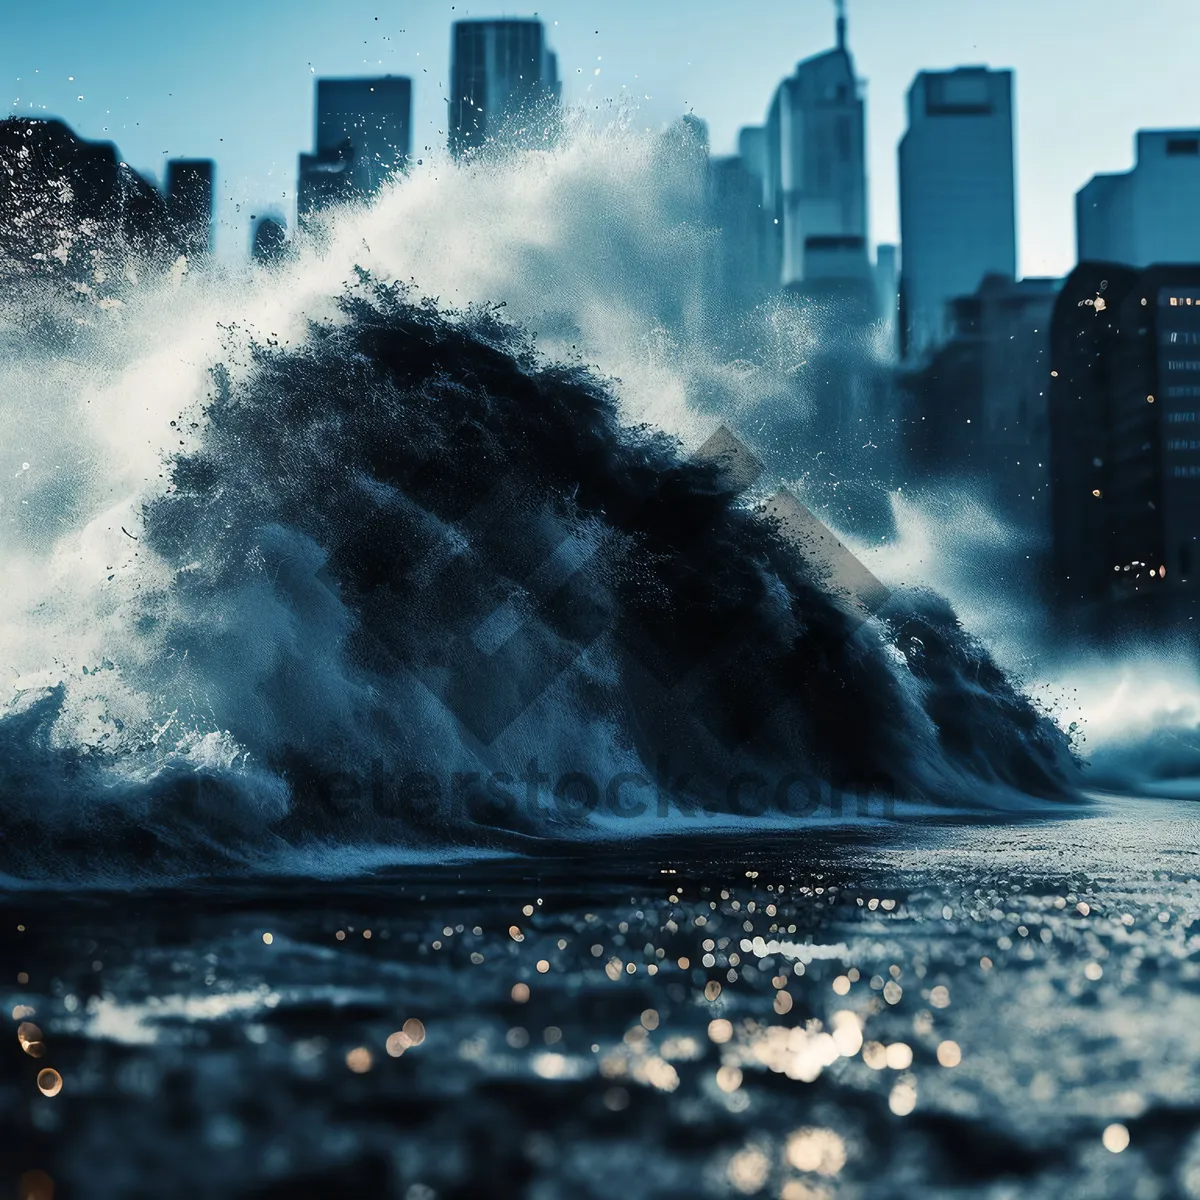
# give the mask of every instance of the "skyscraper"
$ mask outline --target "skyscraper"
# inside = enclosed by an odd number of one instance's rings
[[[947,301],[974,293],[987,274],[1014,277],[1017,269],[1011,70],[993,71],[985,67],[965,67],[950,71],[918,73],[908,93],[909,126],[898,148],[902,261],[900,315],[901,351],[905,357],[922,356],[947,336]]]
[[[168,213],[173,227],[175,241],[180,253],[192,258],[207,254],[211,247],[215,167],[211,160],[171,159],[167,165],[166,197]]]
[[[794,74],[778,85],[766,121],[764,201],[779,243],[782,286],[797,287],[821,279],[850,277],[868,280],[864,106],[846,41],[846,21],[839,4],[836,47],[799,63]]]
[[[1047,401],[1051,318],[1061,281],[1049,278],[1027,278],[1017,281],[1005,275],[990,275],[969,295],[957,297],[947,305],[945,338],[921,360],[911,359],[897,380],[903,397],[903,453],[915,478],[924,484],[933,479],[957,478],[980,490],[994,510],[1042,537],[1047,517],[1048,452]]]
[[[896,347],[895,334],[898,306],[899,267],[898,262],[898,247],[893,244],[881,244],[876,247],[875,283],[879,316],[884,326],[885,343],[888,347],[888,353],[894,355]]]
[[[28,275],[58,277],[95,285],[102,270],[112,283],[124,277],[123,266],[132,254],[140,272],[144,263],[170,264],[177,255],[175,224],[160,189],[125,164],[112,144],[80,140],[62,121],[11,117],[0,119],[0,282],[9,287],[17,279]]]
[[[287,253],[287,230],[282,217],[267,215],[256,218],[252,227],[251,250],[253,261],[262,264],[270,264],[280,261]]]
[[[298,211],[302,218],[333,203],[369,197],[405,163],[411,151],[411,82],[408,78],[387,76],[377,78],[321,79],[316,84],[315,153],[300,155]]]
[[[714,273],[715,296],[726,315],[750,308],[778,289],[778,265],[772,252],[774,240],[764,211],[762,179],[748,164],[743,155],[712,159],[709,164],[709,222],[720,232],[714,243]]]
[[[1077,248],[1079,262],[1111,262],[1144,268],[1156,263],[1200,262],[1200,129],[1139,131],[1136,138],[1136,164],[1126,173],[1096,175],[1076,194]]]
[[[541,21],[534,19],[505,19],[456,21],[452,33],[450,98],[449,103],[449,147],[456,157],[496,140],[511,144],[541,146],[553,133],[561,90],[555,54],[549,50]]]
[[[1071,612],[1089,615],[1100,630],[1164,623],[1184,629],[1194,617],[1196,579],[1200,572],[1200,267],[1193,265],[1156,266],[1140,272],[1114,264],[1083,263],[1067,278],[1053,313],[1049,387],[1055,566],[1060,598]]]

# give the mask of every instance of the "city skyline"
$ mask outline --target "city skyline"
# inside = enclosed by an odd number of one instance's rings
[[[408,74],[414,82],[414,149],[444,150],[451,21],[503,14],[490,6],[414,5],[388,12],[351,0],[334,14],[313,3],[287,9],[270,0],[249,12],[218,0],[205,12],[161,11],[142,0],[127,6],[124,25],[70,0],[50,12],[20,10],[0,53],[0,74],[9,89],[6,108],[17,115],[58,115],[85,137],[113,139],[131,164],[160,178],[166,157],[214,157],[218,164],[218,247],[244,254],[251,212],[294,204],[294,161],[311,140],[312,80],[317,76]],[[943,0],[900,12],[875,0],[851,0],[849,44],[866,89],[870,242],[898,240],[896,149],[905,126],[904,96],[917,70],[982,64],[1015,70],[1019,265],[1021,274],[1064,274],[1075,261],[1074,193],[1095,174],[1130,168],[1136,129],[1195,125],[1200,89],[1186,65],[1189,29],[1200,35],[1200,10],[1169,0],[1134,14],[1114,3],[1065,0],[1051,9],[1018,0],[999,15],[980,5],[967,14]],[[803,59],[834,45],[834,6],[822,0],[805,4],[763,3],[752,21],[712,3],[641,5],[615,0],[603,6],[540,5],[537,11],[560,58],[565,103],[606,107],[609,98],[638,96],[639,114],[654,128],[689,110],[709,123],[714,153],[732,152],[739,127],[762,123],[775,86]],[[212,96],[205,84],[218,63],[220,76],[239,78],[237,92]]]

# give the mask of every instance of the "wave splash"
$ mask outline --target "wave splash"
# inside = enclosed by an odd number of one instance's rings
[[[1074,797],[1075,766],[1064,734],[1016,689],[936,594],[900,589],[882,618],[864,623],[827,594],[797,551],[713,463],[687,456],[689,378],[670,373],[688,355],[634,361],[624,335],[637,324],[686,339],[687,314],[670,314],[637,245],[661,237],[645,195],[629,214],[614,210],[611,194],[674,178],[639,141],[602,184],[579,145],[505,164],[406,180],[368,213],[347,215],[301,262],[253,282],[175,279],[166,300],[88,314],[129,356],[119,365],[87,329],[41,373],[32,359],[15,363],[0,413],[31,459],[15,475],[5,536],[13,583],[0,648],[18,679],[0,723],[0,784],[8,868],[15,876],[102,877],[262,868],[296,848],[335,847],[503,846],[517,840],[659,827],[664,762],[672,807],[786,820],[832,789],[922,805],[1018,808]],[[428,294],[449,273],[429,245],[431,197],[499,195],[517,179],[532,207],[545,301],[536,301],[519,269],[532,251],[500,221],[481,281],[454,267],[475,303],[451,309]],[[628,251],[609,267],[612,302],[601,304],[601,261],[570,221],[622,231]],[[426,233],[381,271],[382,250],[399,210],[426,208]],[[624,373],[619,381],[562,352],[564,312],[576,347]],[[86,410],[86,437],[43,414]],[[687,221],[670,227],[678,254],[691,255]],[[429,262],[423,295],[408,279],[415,258]],[[359,258],[370,262],[342,289],[336,276]],[[610,202],[563,207],[594,193]]]

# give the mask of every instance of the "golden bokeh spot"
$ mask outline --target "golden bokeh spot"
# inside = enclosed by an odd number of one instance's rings
[[[368,1048],[361,1046],[349,1051],[346,1056],[346,1065],[353,1072],[357,1074],[364,1074],[371,1069],[373,1062],[373,1056]]]
[[[708,1027],[708,1035],[711,1041],[717,1044],[725,1044],[731,1040],[733,1033],[733,1027],[729,1020],[722,1018],[711,1020]]]
[[[940,1065],[947,1068],[953,1068],[960,1064],[962,1057],[961,1050],[958,1044],[951,1040],[946,1040],[937,1045],[937,1058]]]
[[[42,1094],[51,1097],[56,1096],[62,1089],[63,1081],[59,1072],[52,1068],[44,1068],[37,1075],[37,1085]]]
[[[54,1181],[46,1172],[39,1170],[31,1170],[22,1174],[18,1183],[18,1194],[19,1200],[53,1200],[54,1192]]]
[[[835,1131],[818,1127],[808,1127],[797,1130],[789,1136],[786,1148],[787,1162],[797,1170],[829,1177],[839,1174],[845,1165],[847,1156],[844,1139]]]
[[[731,1093],[741,1087],[743,1076],[741,1069],[735,1066],[728,1065],[720,1068],[716,1074],[716,1084],[722,1092]]]
[[[1114,1154],[1118,1154],[1124,1151],[1130,1144],[1130,1135],[1127,1127],[1119,1123],[1113,1123],[1106,1127],[1102,1135],[1102,1143],[1105,1149]]]

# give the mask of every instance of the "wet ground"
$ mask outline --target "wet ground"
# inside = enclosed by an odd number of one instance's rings
[[[1083,818],[1016,824],[945,823],[838,835],[814,829],[791,837],[714,836],[543,860],[402,870],[355,883],[214,884],[131,896],[10,894],[0,900],[1,994],[9,1027],[0,1080],[0,1186],[31,1199],[82,1197],[555,1197],[1002,1198],[1200,1197],[1200,809],[1185,803],[1105,801]]]

